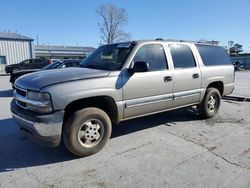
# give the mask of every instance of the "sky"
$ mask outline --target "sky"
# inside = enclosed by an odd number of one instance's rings
[[[230,40],[243,45],[244,51],[250,51],[250,0],[0,0],[0,31],[7,31],[16,32],[35,39],[38,34],[39,44],[52,45],[76,45],[97,47],[100,42],[100,34],[97,22],[101,22],[101,18],[97,16],[96,9],[102,4],[107,4],[111,2],[118,7],[126,10],[128,17],[128,23],[124,26],[124,30],[132,34],[132,40],[161,38],[170,39],[199,40],[203,39],[208,40],[219,40],[221,46],[226,46],[228,41]]]

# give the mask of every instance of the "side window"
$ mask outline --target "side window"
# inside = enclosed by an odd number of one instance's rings
[[[72,62],[72,66],[75,67],[80,67],[80,62]]]
[[[149,44],[141,47],[137,52],[134,58],[134,62],[140,61],[144,61],[148,63],[149,65],[149,71],[156,71],[163,70],[167,69],[167,62],[163,47],[161,45],[157,44]]]
[[[6,65],[6,56],[0,56],[0,65]]]
[[[169,45],[171,54],[172,56],[174,67],[175,69],[182,68],[189,68],[196,67],[196,63],[191,49],[186,45],[178,44],[172,44],[174,45]]]
[[[32,60],[26,60],[22,62],[24,63],[22,64],[27,64],[25,65],[30,64],[32,63]]]
[[[199,52],[203,62],[205,66],[209,66],[224,65],[232,65],[231,61],[226,51],[223,47],[217,46],[213,46],[198,44],[196,44],[196,46]]]
[[[72,63],[70,62],[66,62],[65,65],[65,67],[72,67]]]
[[[36,59],[35,58],[34,63],[41,63],[41,60],[40,59]]]

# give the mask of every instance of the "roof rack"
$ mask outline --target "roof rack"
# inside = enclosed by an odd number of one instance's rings
[[[218,45],[219,41],[211,40],[213,41],[201,40],[197,41],[191,40],[175,39],[169,39],[157,38],[154,40],[158,41],[162,41],[175,42],[181,42],[194,43],[209,44],[214,45]]]

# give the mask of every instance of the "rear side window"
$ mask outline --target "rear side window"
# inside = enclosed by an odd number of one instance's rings
[[[35,58],[34,63],[41,63],[41,59],[36,59]]]
[[[78,62],[72,62],[72,66],[75,67],[80,67],[80,61]]]
[[[232,65],[232,64],[228,55],[226,51],[223,47],[217,46],[212,46],[206,45],[196,44],[196,46],[199,52],[202,59],[204,65],[207,66],[211,66],[228,65]]]
[[[170,51],[172,56],[174,67],[175,68],[189,68],[196,67],[196,63],[191,49],[186,45],[178,44],[172,44],[174,45],[169,45]]]

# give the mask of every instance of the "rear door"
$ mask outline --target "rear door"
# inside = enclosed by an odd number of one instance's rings
[[[123,89],[124,111],[124,117],[128,118],[141,115],[165,110],[172,107],[172,102],[173,96],[172,92],[173,86],[172,77],[172,73],[169,71],[166,57],[163,46],[160,44],[145,44],[139,48],[134,57],[132,62],[143,61],[149,63],[149,71],[131,74],[126,71],[123,75]],[[169,77],[169,80],[165,79]]]
[[[199,102],[200,98],[201,90],[201,76],[200,69],[197,63],[196,62],[195,57],[189,45],[185,44],[169,44],[169,47],[172,58],[173,66],[174,66],[173,75],[174,86],[173,91],[174,100],[173,101],[173,107],[176,107],[183,106]]]
[[[46,66],[47,65],[49,64],[44,61],[46,60],[38,59],[34,59],[33,62],[33,67],[37,69],[40,69]]]

